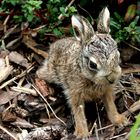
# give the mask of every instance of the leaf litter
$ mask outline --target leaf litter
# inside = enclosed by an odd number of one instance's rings
[[[70,109],[64,96],[62,88],[58,85],[49,85],[44,81],[36,77],[35,72],[42,62],[44,58],[48,57],[48,52],[37,48],[37,46],[41,45],[45,47],[43,44],[38,44],[35,38],[37,36],[39,29],[43,27],[41,26],[35,29],[30,29],[27,24],[24,28],[16,25],[5,30],[5,26],[0,23],[0,27],[3,29],[3,33],[1,36],[2,48],[0,52],[0,114],[1,118],[0,131],[0,139],[7,140],[31,140],[35,139],[44,140],[54,140],[58,139],[65,140],[76,140],[76,138],[73,134],[74,130],[74,124]],[[123,73],[122,77],[117,85],[114,93],[115,95],[115,101],[119,112],[125,114],[129,119],[130,123],[128,126],[121,128],[116,127],[111,124],[108,119],[103,105],[100,100],[91,107],[91,112],[93,112],[94,116],[88,112],[87,115],[87,120],[89,117],[89,124],[91,137],[87,138],[94,140],[98,139],[103,140],[105,139],[110,140],[115,139],[121,140],[128,139],[130,133],[131,127],[135,121],[137,115],[140,109],[140,74],[140,64],[131,63],[131,61],[128,62],[130,63],[122,62]],[[136,52],[131,55],[133,56],[137,53]],[[127,60],[131,58],[127,58]]]

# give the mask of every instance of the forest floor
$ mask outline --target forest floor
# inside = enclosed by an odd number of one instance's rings
[[[37,78],[35,73],[38,68],[42,63],[44,59],[48,57],[47,49],[50,49],[37,41],[38,35],[38,30],[43,27],[40,27],[33,29],[28,28],[28,26],[24,25],[21,26],[17,25],[8,26],[5,20],[5,24],[0,23],[1,45],[2,48],[0,52],[0,118],[1,122],[0,127],[0,139],[5,140],[18,140],[16,139],[25,140],[63,140],[76,139],[73,134],[74,130],[74,122],[71,114],[70,109],[65,98],[62,87],[53,84],[48,87],[44,81]],[[121,50],[123,57],[121,58],[130,57],[129,53],[131,53],[131,59],[127,62],[123,59],[122,59],[121,66],[123,71],[122,76],[120,80],[115,89],[114,95],[114,99],[119,112],[126,115],[130,123],[127,127],[116,127],[110,123],[103,105],[101,100],[96,102],[87,104],[86,107],[86,114],[89,121],[91,137],[88,139],[95,140],[106,140],[124,140],[129,138],[131,129],[140,109],[140,64],[136,63],[139,58],[139,50],[136,50],[130,46],[124,50]],[[50,35],[45,39],[49,39],[52,43],[56,40],[56,36]],[[127,51],[127,54],[122,53]],[[132,54],[131,52],[136,52]]]

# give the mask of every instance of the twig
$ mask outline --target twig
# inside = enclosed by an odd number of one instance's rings
[[[10,133],[10,132],[0,125],[0,129],[6,133],[15,140],[18,140],[15,136]]]
[[[30,89],[25,87],[17,87],[13,86],[12,88],[11,86],[11,89],[17,92],[23,92],[27,94],[32,94],[33,96],[37,96],[37,94],[35,90],[34,89]]]
[[[123,42],[132,48],[140,52],[140,49],[139,49],[131,44],[130,44],[126,42]]]
[[[15,25],[15,26],[7,30],[3,37],[1,38],[4,39],[5,39],[10,36],[11,33],[16,29],[18,25]],[[6,25],[5,26],[6,28]]]
[[[94,25],[94,20],[89,12],[78,4],[78,5],[80,8],[82,10],[87,13],[91,20],[91,24]]]
[[[41,29],[45,27],[47,25],[43,25],[41,26],[40,26],[36,28],[32,29],[33,31],[37,32]]]
[[[65,12],[67,12],[68,8],[73,4],[75,0],[72,0],[65,9]],[[64,18],[63,14],[60,14],[58,17],[59,20],[62,20]]]
[[[50,120],[51,117],[50,116],[49,110],[46,104],[44,103],[46,110],[49,120]]]
[[[98,129],[97,128],[97,124],[96,121],[94,125],[95,127],[95,133],[97,140],[99,140]]]
[[[128,133],[125,137],[124,140],[128,140],[131,133],[131,131],[129,132]]]
[[[131,105],[129,109],[127,110],[129,111],[125,111],[123,114],[127,116],[129,116],[130,113],[133,113],[137,111],[138,110],[140,110],[140,100],[137,101]]]
[[[6,66],[7,66],[11,65],[9,63],[9,59],[7,55],[5,58]]]
[[[25,77],[22,77],[17,84],[17,87],[21,87],[25,79]]]
[[[89,133],[90,133],[91,136],[94,128],[95,128],[95,124],[96,120],[95,121],[93,124],[92,128],[91,128]]]
[[[98,129],[98,131],[99,131],[109,128],[113,126],[113,124],[106,126]]]
[[[10,17],[10,15],[8,15],[4,21],[3,26],[4,24],[4,33],[5,33],[7,29],[6,30],[6,25]]]
[[[63,106],[61,106],[57,107],[54,111],[56,115],[60,110],[61,110]],[[54,114],[50,114],[50,117],[54,116],[52,115]]]
[[[110,140],[115,139],[121,136],[123,136],[129,134],[126,132],[125,133],[111,137],[111,138],[108,139]]]
[[[57,116],[50,105],[40,92],[32,83],[32,86],[43,100],[47,105],[50,109],[56,118],[65,125],[67,124]]]
[[[21,37],[23,36],[19,36],[19,37],[11,41],[7,44],[6,43],[6,47],[4,48],[8,49],[13,46],[16,44],[14,43],[16,43],[23,38]]]
[[[122,73],[125,74],[133,73],[137,73],[140,72],[140,67],[135,67],[134,69],[131,65],[131,67],[127,69],[123,69]]]
[[[38,45],[32,38],[29,34],[30,33],[25,33],[27,34],[23,34],[23,40],[22,40],[25,45],[29,48],[31,49],[36,53],[40,55],[45,58],[49,57],[48,56],[48,53],[44,51],[40,50],[34,47],[37,45]]]
[[[98,117],[99,127],[102,128],[101,121],[98,108],[97,103],[96,104],[97,115]],[[101,134],[103,134],[102,130],[101,129]]]

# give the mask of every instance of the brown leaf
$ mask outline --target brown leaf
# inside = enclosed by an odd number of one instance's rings
[[[37,96],[37,94],[35,90],[33,89],[28,88],[24,87],[19,86],[21,87],[16,86],[18,87],[13,86],[12,88],[11,86],[11,89],[18,92],[22,92],[28,94],[32,94],[33,96]]]
[[[137,6],[135,4],[131,4],[128,8],[126,13],[125,16],[125,21],[128,22],[134,18],[136,14],[136,10]]]
[[[7,49],[13,49],[19,46],[20,43],[21,45],[21,39],[22,37],[20,35],[19,37],[9,42],[8,43],[6,46]],[[13,46],[14,46],[14,47],[13,48]]]
[[[54,92],[52,91],[50,89],[44,80],[37,78],[35,80],[36,86],[37,86],[39,90],[45,98],[47,96],[50,94],[50,90],[51,92]],[[51,93],[51,94],[52,94],[52,93]]]
[[[123,0],[118,0],[118,3],[119,5],[125,1]]]
[[[6,104],[7,103],[14,98],[20,94],[21,93],[10,91],[8,91],[8,92],[0,90],[0,105]]]
[[[11,112],[10,108],[9,110],[5,110],[2,114],[2,121],[7,122],[11,122],[16,121],[16,117],[15,113]]]
[[[9,53],[9,51],[7,50],[2,50],[4,51],[0,51],[0,58],[5,58]]]
[[[41,140],[47,140],[60,139],[64,134],[64,132],[66,136],[67,132],[65,126],[63,126],[61,122],[60,122],[56,119],[52,119],[54,120],[50,120],[50,122],[53,122],[46,125],[48,126],[37,128],[36,128],[27,135],[26,134],[26,138],[24,135],[24,139],[28,140],[32,140],[36,139]]]
[[[30,63],[28,63],[28,60],[22,56],[22,55],[15,51],[12,51],[9,55],[9,60],[13,62],[22,66],[27,67],[25,68],[29,67]]]
[[[49,54],[44,51],[40,50],[34,47],[38,45],[32,38],[30,34],[31,33],[26,32],[28,33],[23,33],[23,42],[27,47],[31,49],[36,53],[40,55],[45,58],[49,57],[48,56],[48,55]]]
[[[0,59],[0,83],[6,79],[12,72],[13,71],[13,67],[8,64],[6,64],[5,59],[1,58]]]
[[[0,83],[6,79],[12,72],[13,68],[12,66],[7,66],[9,67],[6,67],[0,70]]]
[[[16,121],[11,123],[13,125],[17,127],[24,128],[30,128],[30,129],[35,127],[30,123],[28,122],[24,119],[19,118],[17,117]]]

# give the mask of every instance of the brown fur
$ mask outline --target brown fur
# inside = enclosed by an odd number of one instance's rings
[[[77,28],[79,32],[78,36],[75,31],[75,37],[69,38],[65,38],[57,41],[50,46],[49,57],[45,60],[43,65],[37,72],[38,77],[45,80],[49,83],[58,83],[63,85],[68,101],[72,109],[72,112],[74,116],[75,122],[75,135],[78,137],[85,137],[89,135],[87,128],[87,124],[82,124],[83,118],[78,106],[82,105],[84,106],[85,101],[91,101],[100,98],[103,100],[108,116],[111,122],[116,125],[123,125],[127,124],[127,119],[122,115],[118,113],[116,107],[114,103],[112,94],[114,85],[117,82],[121,75],[121,69],[119,65],[119,54],[116,43],[108,33],[108,32],[104,33],[106,31],[110,31],[105,27],[110,28],[107,26],[104,27],[103,33],[98,32],[95,33],[92,27],[88,21],[84,18],[80,16],[74,16],[72,19],[72,24],[73,28]],[[108,12],[107,8],[101,12],[99,20],[100,25],[104,22],[101,16],[106,16],[106,12]],[[91,61],[97,64],[97,68],[91,68],[95,66],[90,66]],[[98,27],[101,32],[101,29],[98,25]],[[108,25],[108,23],[105,24]]]

